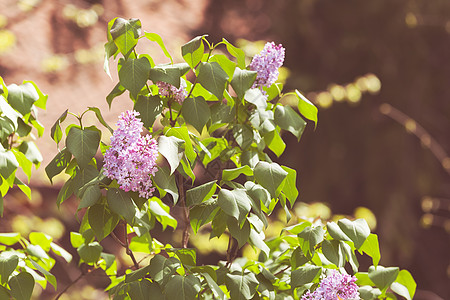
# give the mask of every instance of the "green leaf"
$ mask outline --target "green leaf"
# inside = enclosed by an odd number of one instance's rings
[[[76,232],[70,232],[70,239],[72,247],[77,248],[83,244],[84,243],[84,239],[82,235],[80,233]]]
[[[359,288],[359,291],[361,299],[368,300],[374,300],[379,299],[379,295],[380,297],[382,293],[378,288],[374,288],[368,285],[364,285]]]
[[[17,243],[21,240],[21,236],[20,233],[0,233],[0,243],[5,245],[9,246],[13,245]]]
[[[417,285],[411,274],[406,270],[401,270],[398,274],[397,279],[392,283],[390,287],[393,291],[409,300],[413,299],[416,289]]]
[[[190,134],[187,127],[185,126],[181,126],[183,127],[173,127],[165,128],[165,130],[164,134],[169,137],[172,136],[176,137],[185,141],[185,152],[186,156],[192,164],[195,160],[197,156],[196,152],[194,150],[191,139]]]
[[[25,141],[23,142],[22,142],[18,149],[18,150],[24,154],[26,158],[34,164],[37,165],[44,160],[39,150],[34,142],[30,141]]]
[[[99,122],[109,130],[111,134],[113,134],[113,130],[106,122],[103,117],[99,108],[95,107],[88,107],[88,110],[94,112]]]
[[[206,280],[207,283],[213,293],[214,297],[216,298],[213,299],[225,299],[225,295],[224,293],[219,286],[214,280],[209,273],[205,272],[200,273],[203,275]]]
[[[144,267],[131,272],[125,275],[125,283],[129,283],[135,281],[136,281],[144,277],[148,274],[150,269],[150,265],[148,265]]]
[[[40,98],[35,88],[32,84],[28,82],[22,85],[18,86],[16,84],[12,84],[8,86],[8,102],[12,107],[23,115],[30,113],[33,105],[36,101]]]
[[[322,251],[325,256],[327,259],[338,267],[344,267],[345,261],[345,255],[342,248],[341,243],[340,241],[332,240],[324,240],[322,244]]]
[[[296,182],[297,172],[293,169],[283,166],[281,166],[283,170],[285,170],[288,174],[284,185],[281,191],[285,194],[291,205],[292,208],[298,196],[298,191],[296,186]]]
[[[346,258],[350,264],[354,273],[358,272],[359,264],[359,263],[353,250],[352,251],[352,247],[347,243],[344,242],[340,243],[340,244],[346,256]]]
[[[225,274],[225,283],[231,295],[231,299],[235,300],[246,299],[252,299],[252,298],[256,292],[256,289],[259,283],[256,277],[253,273],[241,271],[243,272],[234,271],[234,272]]]
[[[215,237],[220,237],[225,231],[227,223],[228,217],[229,217],[222,209],[218,209],[217,213],[214,215],[211,224],[212,231],[210,235],[210,239],[214,238]]]
[[[158,44],[162,50],[164,52],[165,56],[169,58],[172,64],[173,64],[173,60],[170,54],[167,50],[162,39],[158,34],[154,33],[145,32],[144,35],[148,40],[158,43]]]
[[[15,252],[13,252],[7,251],[9,252],[4,252],[0,253],[0,276],[1,284],[8,282],[9,277],[16,268],[18,266],[19,260],[18,256],[13,253]]]
[[[168,206],[164,204],[161,200],[155,197],[153,197],[149,202],[149,209],[152,214],[152,215],[157,216],[156,217],[163,227],[163,231],[168,226],[173,227],[171,228],[176,229],[177,225],[177,220],[170,215],[169,212],[170,210]]]
[[[241,228],[239,224],[236,219],[237,218],[229,217],[227,222],[227,226],[229,230],[232,237],[236,239],[238,243],[238,247],[240,248],[246,243],[249,238],[250,234],[250,226],[249,221],[245,220],[242,227]]]
[[[368,274],[369,277],[372,282],[379,288],[383,291],[387,291],[385,290],[396,280],[399,273],[399,268],[397,267],[385,267],[379,265],[379,266],[375,267],[373,266],[369,267]]]
[[[0,175],[5,179],[9,178],[15,171],[19,165],[19,164],[13,152],[11,151],[7,151],[3,149],[0,148]]]
[[[179,260],[173,257],[169,258],[165,258],[164,256],[160,255],[155,255],[150,262],[149,273],[152,279],[160,284],[165,283],[170,276],[174,274],[181,265]]]
[[[217,62],[208,63],[202,62],[198,69],[198,76],[197,78],[199,83],[206,89],[216,96],[219,100],[223,99],[223,95],[227,81],[230,78]]]
[[[14,125],[14,128],[18,128],[18,119],[24,117],[18,111],[14,110],[11,106],[1,94],[0,97],[0,111],[4,112],[3,113],[3,115],[7,116],[7,118],[11,120]]]
[[[96,237],[98,241],[100,241],[110,234],[114,229],[118,223],[119,219],[116,214],[114,214],[108,211],[105,206],[100,204],[95,205],[90,207],[88,211],[88,218],[89,224],[94,232]]]
[[[170,166],[170,176],[175,171],[179,164],[183,156],[183,152],[182,145],[186,142],[174,136],[166,137],[168,136],[161,135],[158,140],[158,149],[161,154],[165,157]]]
[[[124,93],[126,89],[122,86],[120,82],[118,83],[117,83],[111,92],[107,95],[106,99],[109,106],[110,109],[111,107],[112,101],[113,101],[115,97],[119,96]]]
[[[107,199],[108,205],[112,212],[124,217],[129,224],[133,224],[135,216],[136,210],[134,205],[132,199],[129,194],[119,189],[113,188],[109,188],[107,192]]]
[[[245,59],[246,56],[244,51],[234,46],[225,39],[223,39],[222,42],[224,42],[226,45],[228,52],[237,59],[238,68],[245,69],[246,66]]]
[[[179,67],[172,65],[162,64],[164,65],[159,65],[154,67],[149,70],[149,78],[152,82],[156,84],[158,82],[165,82],[176,87],[176,88],[180,88],[180,78],[182,75]]]
[[[81,129],[77,127],[71,127],[67,136],[66,141],[66,146],[69,151],[73,154],[77,161],[78,165],[82,168],[86,167],[95,155],[99,146],[101,135],[99,131],[88,128]]]
[[[210,199],[195,206],[191,208],[189,216],[190,218],[190,223],[193,230],[195,234],[196,234],[201,226],[209,222],[213,219],[216,214],[218,210],[217,200],[213,199]],[[191,188],[188,192],[192,190]]]
[[[334,239],[342,241],[351,241],[350,239],[335,222],[328,222],[327,225],[327,230],[331,237]]]
[[[146,57],[141,57],[136,59],[130,58],[125,60],[121,59],[119,62],[120,68],[118,73],[119,77],[120,83],[125,89],[129,90],[131,95],[133,99],[137,99],[138,94],[145,85],[148,79],[151,67],[150,63]]]
[[[139,281],[135,281],[128,284],[129,288],[128,292],[132,300],[164,300],[163,294],[158,284],[156,283],[151,283],[148,279],[144,279]]]
[[[36,262],[33,260],[31,259],[29,260],[36,269],[43,274],[48,282],[54,287],[54,288],[56,292],[57,286],[57,282],[56,277],[47,270],[45,269],[40,265]]]
[[[31,177],[32,165],[33,165],[31,161],[26,157],[24,153],[20,152],[13,148],[12,151],[19,164],[29,181]],[[20,179],[16,178],[14,180],[15,185],[21,183]]]
[[[291,282],[290,284],[292,288],[294,288],[299,287],[308,283],[314,282],[318,278],[321,273],[322,267],[318,266],[310,265],[305,265],[291,272]]]
[[[175,180],[175,176],[171,175],[169,168],[165,166],[161,167],[159,167],[159,170],[155,173],[154,180],[154,181],[158,188],[162,189],[163,190],[171,195],[175,205],[178,201],[178,189]]]
[[[227,181],[231,181],[236,178],[240,175],[243,174],[247,176],[253,176],[253,170],[247,165],[241,167],[233,169],[224,169],[222,172],[222,180]]]
[[[201,135],[203,128],[206,124],[211,118],[211,114],[210,109],[204,98],[200,96],[201,97],[190,97],[184,100],[182,108],[182,114],[187,123],[192,125]]]
[[[192,69],[194,69],[201,60],[203,56],[204,50],[204,45],[202,39],[207,35],[202,35],[204,36],[198,36],[192,39],[192,40],[185,44],[181,47],[183,59],[187,62]]]
[[[57,196],[57,205],[59,209],[60,204],[69,198],[74,192],[74,180],[72,179],[68,179],[60,190]]]
[[[8,118],[3,116],[0,116],[0,141],[2,142],[6,140],[9,135],[15,131],[14,123]],[[20,120],[22,119],[17,119]]]
[[[161,99],[158,95],[148,96],[139,95],[139,96],[135,104],[133,109],[139,112],[141,120],[146,128],[152,128],[155,121],[158,116],[162,113],[163,109],[163,103]]]
[[[276,198],[279,194],[283,187],[285,180],[289,173],[284,170],[276,163],[272,163],[261,161],[254,167],[254,176],[256,181],[262,186],[270,192],[272,198]]]
[[[211,197],[215,192],[217,188],[216,181],[216,180],[209,182],[199,186],[187,190],[186,195],[186,206],[191,206],[199,204],[211,198]]]
[[[64,249],[58,245],[52,242],[51,242],[50,246],[54,253],[61,257],[65,259],[67,263],[70,263],[72,259],[72,255]]]
[[[183,265],[195,267],[196,265],[196,258],[197,260],[196,250],[192,248],[175,248],[171,249],[166,249],[167,252],[171,253],[175,253],[175,254],[181,262]]]
[[[132,19],[126,20],[122,18],[116,18],[110,30],[111,37],[122,54],[127,57],[134,48],[138,41],[138,39],[141,33],[141,24],[140,20],[136,19]]]
[[[198,278],[193,275],[181,276],[177,274],[170,278],[166,285],[164,289],[164,294],[165,292],[166,299],[170,299],[191,300],[196,299],[197,294],[201,291],[201,283]]]
[[[265,110],[267,106],[267,102],[266,98],[262,93],[260,89],[256,88],[251,88],[253,89],[248,89],[245,91],[245,95],[244,97],[246,101],[251,103],[255,105],[258,108]]]
[[[266,208],[269,208],[271,200],[271,198],[270,194],[265,188],[258,184],[253,183],[253,182],[248,181],[245,183],[245,187],[247,191],[247,194],[256,202],[260,201]]]
[[[381,257],[378,240],[378,238],[376,234],[370,234],[365,241],[359,250],[364,252],[371,257],[372,257],[373,264],[376,268],[381,258]]]
[[[299,239],[301,248],[302,248],[302,251],[306,254],[310,253],[312,257],[313,253],[314,255],[314,250],[315,246],[324,240],[324,237],[325,231],[321,226],[317,226],[315,227],[307,227],[302,231],[298,234]]]
[[[318,119],[317,120],[318,111],[317,107],[313,104],[297,90],[295,90],[298,100],[299,98],[298,108],[300,113],[306,118],[314,122],[316,128]]]
[[[281,95],[283,88],[283,84],[281,83],[275,83],[268,87],[263,87],[263,89],[267,94],[267,101],[270,101]]]
[[[210,55],[209,62],[217,62],[227,74],[230,77],[228,78],[232,78],[236,68],[236,63],[230,60],[226,55],[220,54],[216,54],[211,56]]]
[[[238,124],[234,126],[233,127],[233,136],[236,141],[242,150],[247,150],[251,145],[254,139],[253,131],[248,125],[244,124]]]
[[[39,97],[34,103],[34,106],[44,109],[46,109],[46,104],[48,97],[48,95],[44,95],[42,92],[34,82],[26,80],[26,81],[23,82],[23,84],[32,84]]]
[[[3,286],[0,285],[0,299],[9,299],[11,298],[10,291],[11,290],[9,290]]]
[[[263,232],[258,233],[256,230],[252,229],[251,229],[249,238],[249,242],[255,247],[258,249],[259,249],[265,254],[265,258],[267,258],[269,257],[270,249],[264,241],[265,236]]]
[[[238,220],[239,224],[245,219],[251,208],[251,201],[249,197],[244,189],[239,189],[229,190],[221,189],[218,195],[218,204],[226,214]]]
[[[60,124],[66,119],[68,113],[68,109],[67,108],[55,122],[53,126],[51,128],[51,133],[50,135],[53,140],[58,144],[62,138],[62,132]]]
[[[78,247],[77,251],[83,261],[87,263],[96,263],[100,258],[101,253],[103,249],[103,247],[97,242],[92,242],[88,244],[83,243],[80,247]]]
[[[370,229],[367,223],[364,219],[358,219],[354,221],[351,221],[347,219],[342,219],[338,221],[338,225],[343,232],[352,240],[356,248],[359,249],[363,244],[366,240],[370,234]]]
[[[32,292],[34,287],[35,281],[33,277],[30,273],[24,272],[19,273],[19,274],[12,277],[11,278],[8,283],[11,290],[11,295],[17,300],[27,300],[31,299]]]
[[[298,141],[299,140],[306,126],[306,122],[289,106],[277,105],[275,109],[274,118],[275,123],[281,128],[290,132],[297,137]]]
[[[44,233],[40,232],[31,232],[29,235],[29,239],[32,244],[38,245],[41,246],[47,253],[50,249],[51,245],[51,243],[53,239],[52,237]]]
[[[80,196],[81,200],[79,206],[78,205],[78,210],[95,205],[99,200],[102,196],[100,188],[98,184],[92,184],[94,185],[90,185],[83,187],[83,189],[82,193]]]
[[[267,145],[270,150],[279,157],[283,154],[286,147],[286,145],[281,137],[280,133],[278,129],[275,129],[265,134],[264,135],[264,141]]]

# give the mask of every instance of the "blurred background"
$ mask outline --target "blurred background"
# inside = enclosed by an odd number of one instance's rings
[[[30,202],[21,192],[12,193],[5,200],[5,216],[0,221],[0,232],[19,231],[26,236],[32,230],[44,231],[63,244],[69,245],[68,232],[79,229],[74,214],[75,200],[56,209],[55,201],[60,185],[51,186],[42,171],[57,150],[48,133],[53,123],[66,108],[78,113],[93,105],[102,108],[107,121],[112,125],[121,111],[132,107],[131,100],[116,99],[109,111],[105,98],[116,84],[103,72],[103,49],[108,21],[115,17],[139,18],[145,31],[158,33],[176,60],[181,62],[181,54],[175,50],[196,35],[209,34],[209,41],[218,42],[224,37],[229,41],[243,47],[251,54],[259,50],[265,40],[283,44],[287,48],[284,75],[290,74],[284,86],[286,90],[298,89],[319,106],[319,121],[316,131],[309,125],[299,144],[291,135],[285,134],[287,149],[278,161],[297,170],[301,207],[297,209],[329,218],[331,214],[376,216],[372,225],[380,240],[382,265],[408,269],[417,281],[419,299],[450,299],[450,159],[447,155],[450,146],[450,0],[386,0],[368,1],[346,0],[339,1],[321,0],[229,0],[225,1],[203,0],[78,0],[0,0],[0,74],[8,85],[32,79],[48,96],[47,109],[38,116],[48,132],[37,143],[46,160],[36,172],[32,182],[34,196]],[[95,287],[102,289],[105,283],[99,279],[94,288],[87,287],[83,295],[71,294],[73,299],[101,299]],[[148,43],[137,52],[148,53],[161,62],[165,62],[160,50]],[[76,272],[60,269],[61,289],[77,276]],[[113,79],[117,80],[116,70],[112,69]]]

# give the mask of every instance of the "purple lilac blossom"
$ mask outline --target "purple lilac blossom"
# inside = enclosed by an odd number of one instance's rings
[[[268,42],[260,53],[254,56],[249,66],[251,71],[257,71],[257,76],[255,81],[252,87],[262,89],[263,86],[270,87],[277,79],[279,75],[279,69],[283,64],[285,57],[285,48],[281,44],[277,45],[273,42]]]
[[[159,94],[166,97],[171,97],[173,96],[174,98],[178,103],[182,104],[187,95],[186,86],[187,88],[185,81],[181,79],[180,84],[180,88],[176,88],[176,87],[168,83],[160,81],[155,83],[159,89]]]
[[[151,176],[154,176],[157,170],[156,161],[158,155],[157,142],[151,135],[142,136],[143,124],[136,116],[140,114],[135,111],[125,111],[119,117],[117,124],[118,128],[114,132],[111,138],[111,146],[106,152],[104,158],[104,174],[111,179],[117,180],[121,190],[139,192],[139,196],[147,199],[151,197],[155,189],[152,185]]]
[[[339,298],[343,300],[352,299],[360,299],[358,290],[358,286],[355,284],[356,280],[357,280],[355,276],[351,276],[346,274],[342,274],[335,270],[332,270],[330,274],[321,280],[317,289],[313,292],[308,291],[302,296],[301,300],[338,300]]]

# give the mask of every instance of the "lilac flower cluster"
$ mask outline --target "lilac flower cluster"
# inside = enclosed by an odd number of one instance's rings
[[[357,279],[355,276],[351,276],[346,274],[342,274],[335,270],[332,270],[330,275],[321,280],[318,288],[313,292],[308,291],[302,296],[301,300],[336,300],[340,299],[344,300],[351,299],[360,299],[358,287],[355,283]]]
[[[176,87],[168,83],[160,81],[155,83],[159,89],[159,94],[166,97],[174,97],[174,98],[178,103],[182,104],[182,103],[187,96],[186,85],[185,81],[181,79],[180,84],[180,88],[176,88]]]
[[[277,79],[279,75],[278,69],[282,66],[285,58],[285,48],[281,44],[277,45],[273,42],[268,42],[260,53],[254,56],[249,66],[251,71],[257,71],[257,76],[255,81],[252,87],[254,88],[259,87],[261,90],[263,86],[270,87]]]
[[[104,165],[105,175],[111,179],[116,180],[122,190],[139,192],[139,196],[147,199],[151,197],[155,189],[152,185],[151,176],[154,176],[157,170],[156,161],[158,154],[157,141],[149,135],[144,136],[140,135],[143,130],[143,123],[136,117],[140,114],[135,111],[126,111],[121,114],[117,123],[118,128],[114,132],[111,138],[111,146],[106,152],[104,158]]]

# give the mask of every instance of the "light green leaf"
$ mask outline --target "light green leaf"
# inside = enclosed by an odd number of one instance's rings
[[[186,156],[192,164],[195,160],[197,156],[197,154],[194,150],[190,135],[190,134],[187,127],[185,126],[181,126],[183,127],[173,127],[165,128],[165,130],[164,134],[169,137],[172,136],[176,137],[185,141],[185,152]]]
[[[158,44],[162,50],[164,52],[165,56],[169,58],[172,64],[173,64],[173,60],[170,54],[167,50],[162,39],[158,34],[154,33],[145,32],[144,35],[148,40],[158,43]]]
[[[298,191],[296,186],[296,182],[297,172],[293,169],[283,166],[281,166],[283,170],[285,170],[288,174],[284,185],[281,191],[285,194],[291,205],[292,208],[298,196]]]
[[[319,277],[321,273],[322,267],[318,266],[310,265],[305,265],[291,272],[291,282],[290,284],[292,288],[300,287],[300,286],[316,281]]]
[[[204,45],[202,39],[207,35],[202,35],[204,36],[198,36],[193,39],[181,47],[183,59],[187,62],[192,69],[194,69],[201,60],[203,56],[204,50]]]
[[[164,231],[167,226],[173,227],[171,228],[176,229],[177,225],[177,220],[170,215],[169,212],[169,207],[163,203],[160,199],[154,197],[150,199],[149,204],[149,209],[152,214],[152,215],[157,216],[156,217],[163,227]]]
[[[316,128],[318,119],[317,120],[318,111],[317,107],[313,104],[297,90],[295,90],[297,96],[299,100],[298,107],[300,113],[306,118],[314,122]]]
[[[144,123],[144,127],[148,128],[148,129],[153,127],[153,124],[158,116],[162,113],[163,109],[163,103],[161,99],[158,95],[148,96],[139,95],[139,96],[135,104],[133,109],[139,112],[141,120]]]
[[[306,254],[310,253],[312,257],[313,253],[314,255],[314,250],[315,246],[324,240],[324,237],[325,231],[321,226],[317,226],[315,227],[307,227],[302,231],[298,234],[299,239],[301,248],[302,248],[302,251]]]
[[[202,272],[202,276],[205,278],[207,283],[214,295],[215,299],[225,299],[225,294],[214,280],[209,273],[205,272]]]
[[[136,59],[130,58],[125,60],[121,59],[119,63],[121,67],[118,72],[120,83],[124,88],[130,91],[131,96],[135,99],[137,99],[138,94],[145,85],[149,77],[149,74],[151,67],[150,63],[146,57],[141,57]]]
[[[124,217],[127,222],[131,224],[134,222],[135,215],[136,211],[132,199],[129,194],[119,189],[113,188],[109,188],[107,192],[107,199],[108,205],[112,212]]]
[[[22,83],[24,84],[32,84],[39,97],[39,99],[34,102],[34,106],[44,109],[46,109],[46,104],[48,97],[49,96],[42,93],[42,92],[36,84],[32,81],[29,81],[27,80]]]
[[[78,165],[82,168],[86,167],[95,155],[99,146],[101,135],[99,131],[88,128],[83,129],[76,127],[71,127],[67,136],[66,141],[66,146],[69,151],[73,154],[77,161]]]
[[[263,232],[261,232],[259,233],[252,228],[250,232],[249,241],[252,245],[258,249],[259,249],[265,254],[265,258],[267,258],[269,257],[270,249],[264,241],[265,236]]]
[[[97,242],[92,242],[88,244],[83,243],[80,247],[78,247],[77,251],[83,261],[87,263],[96,263],[100,258],[101,253],[103,249],[103,247]]]
[[[203,128],[206,124],[211,118],[211,114],[210,109],[204,98],[200,96],[201,97],[190,97],[184,100],[182,108],[182,114],[187,123],[192,125],[201,135]]]
[[[275,123],[281,128],[290,132],[297,137],[298,141],[299,140],[306,126],[306,122],[289,106],[277,105],[275,109],[274,118]]]
[[[11,277],[8,283],[11,290],[11,295],[17,300],[27,300],[31,299],[32,292],[34,287],[35,281],[33,277],[30,273],[24,272],[22,272],[17,275]]]
[[[371,257],[372,257],[373,264],[376,268],[380,260],[381,256],[379,247],[378,238],[376,234],[370,234],[365,241],[359,250],[364,252]]]
[[[225,283],[231,295],[231,299],[235,300],[248,299],[252,299],[252,298],[256,292],[256,289],[259,283],[256,277],[253,273],[249,272],[240,272],[236,271],[231,273],[227,273],[225,276]]]
[[[19,165],[19,164],[13,152],[11,151],[7,151],[3,149],[0,148],[0,175],[4,178],[6,179],[10,177],[15,171]]]
[[[256,88],[250,88],[251,86],[245,90],[244,91],[245,96],[244,97],[246,101],[251,103],[255,105],[258,108],[265,110],[267,106],[267,102],[266,98],[262,93],[260,89]],[[250,77],[250,74],[248,74],[247,77]],[[249,78],[247,78],[248,83],[249,82]],[[245,84],[243,88],[246,88]],[[249,72],[251,71],[246,71]],[[233,85],[233,80],[232,83]]]
[[[286,145],[282,138],[278,129],[274,129],[274,130],[268,132],[264,134],[264,141],[270,150],[279,157],[283,154],[285,149],[286,149]],[[272,122],[268,121],[263,124],[269,124]]]
[[[210,182],[209,182],[199,186],[187,190],[186,195],[186,206],[193,206],[201,203],[211,198],[211,197],[215,192],[217,188],[216,182],[215,180]]]
[[[9,246],[14,245],[20,241],[21,237],[20,233],[0,233],[0,243]]]
[[[338,221],[338,225],[343,232],[353,241],[356,248],[359,249],[363,244],[366,240],[370,234],[370,229],[367,223],[364,219],[358,219],[354,221],[351,221],[347,219],[342,219]]]
[[[116,214],[114,214],[108,211],[105,206],[100,204],[95,205],[90,207],[88,211],[88,218],[89,224],[94,232],[96,237],[98,241],[100,241],[110,234],[114,229],[118,223],[119,219]]]
[[[50,236],[42,232],[31,232],[29,235],[29,239],[32,244],[38,245],[41,246],[47,253],[50,249],[53,238]]]
[[[168,299],[193,300],[196,299],[197,294],[201,291],[201,283],[198,278],[191,274],[186,276],[181,276],[177,274],[175,276],[171,277],[164,288],[164,292],[167,300]]]
[[[231,181],[236,178],[240,175],[243,174],[247,176],[253,176],[253,170],[247,165],[241,167],[233,169],[224,169],[222,172],[222,180],[227,181]]]
[[[196,250],[193,248],[173,248],[171,249],[166,249],[167,252],[171,253],[175,253],[175,254],[181,262],[183,265],[188,266],[195,267],[196,265],[196,258],[197,260]]]
[[[53,252],[59,256],[63,257],[66,261],[68,263],[70,263],[72,259],[72,255],[64,249],[58,245],[52,242],[50,245]]]
[[[171,175],[169,168],[165,166],[162,167],[159,167],[159,169],[156,173],[154,177],[154,181],[158,188],[159,188],[168,193],[172,196],[175,205],[178,201],[178,189],[175,180],[175,176]]]
[[[4,252],[0,253],[0,276],[1,284],[8,282],[9,277],[16,268],[18,266],[19,260],[18,256],[13,253],[15,252],[13,252],[7,251],[9,252]]]
[[[245,60],[245,52],[241,49],[234,46],[225,39],[221,40],[226,44],[227,49],[229,53],[237,59],[238,68],[245,69],[246,65]]]
[[[173,136],[168,137],[168,136],[161,135],[158,140],[158,149],[161,154],[165,157],[170,166],[170,176],[175,171],[179,164],[183,156],[184,150],[183,152],[182,146],[185,142],[177,137]]]
[[[140,20],[136,19],[132,19],[126,20],[122,18],[116,18],[109,32],[111,35],[111,37],[122,54],[126,57],[131,53],[138,41],[138,39],[141,33],[141,24]]]
[[[223,99],[223,95],[227,81],[229,77],[225,71],[221,67],[217,62],[208,63],[202,62],[198,68],[198,76],[197,78],[199,83],[206,89],[216,96],[219,100]]]
[[[105,43],[104,47],[105,51],[104,58],[104,62],[103,67],[106,74],[112,79],[112,78],[109,67],[109,58],[112,56],[117,54],[118,52],[118,48],[114,42],[112,40]]]
[[[368,274],[369,277],[372,282],[379,288],[383,291],[384,291],[396,280],[399,273],[399,268],[397,267],[385,267],[378,265],[380,266],[375,267],[373,266],[369,267]]]
[[[50,282],[56,291],[57,287],[57,282],[56,277],[47,270],[45,269],[40,265],[36,262],[33,260],[31,259],[29,260],[36,269],[43,274],[48,282]]]
[[[0,96],[0,109],[7,118],[11,120],[11,121],[14,125],[14,128],[18,128],[18,119],[24,117],[18,111],[14,110],[11,106],[1,94]]]
[[[289,173],[284,170],[276,163],[272,163],[260,161],[254,169],[254,176],[256,181],[262,186],[268,190],[272,198],[276,198],[279,194],[283,187],[285,180]]]
[[[236,219],[240,225],[246,217],[251,208],[251,201],[249,197],[244,189],[239,189],[229,190],[221,189],[218,195],[218,204],[226,214]]]
[[[410,273],[406,270],[401,270],[398,275],[396,280],[392,283],[390,287],[393,291],[409,300],[413,299],[416,289],[417,285],[414,279]]]
[[[226,55],[220,54],[216,54],[211,56],[210,55],[209,62],[217,62],[227,74],[230,77],[228,78],[232,78],[235,71],[236,65],[236,63],[230,60]]]

